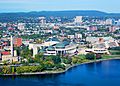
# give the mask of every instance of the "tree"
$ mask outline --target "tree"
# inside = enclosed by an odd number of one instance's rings
[[[10,74],[11,72],[11,71],[10,67],[4,66],[2,69],[2,73],[5,74]]]
[[[63,64],[57,64],[55,65],[56,69],[63,69],[64,70],[65,69],[65,65]]]
[[[22,50],[20,54],[20,56],[27,59],[31,57],[32,57],[32,50],[30,50],[27,48],[26,48]]]
[[[43,68],[42,66],[20,66],[22,67],[18,67],[17,66],[16,71],[18,74],[25,73],[36,72],[40,72],[44,69]]]
[[[85,56],[87,60],[88,59],[91,60],[96,59],[95,54],[91,52],[89,54],[88,52]]]
[[[72,57],[72,63],[74,64],[78,63],[78,58],[74,57]]]
[[[54,64],[52,61],[44,61],[43,64],[45,69],[50,69],[54,68],[55,65]]]
[[[62,57],[62,62],[66,64],[71,64],[72,60],[71,58],[67,57]]]
[[[34,58],[35,62],[39,62],[38,63],[44,60],[44,56],[43,53],[38,53],[40,54],[35,55],[35,60]]]
[[[49,56],[51,57],[53,62],[55,63],[53,64],[57,64],[61,63],[61,59],[60,56]]]

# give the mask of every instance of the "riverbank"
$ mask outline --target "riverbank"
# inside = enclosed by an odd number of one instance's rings
[[[74,64],[69,66],[67,66],[65,70],[57,71],[50,71],[38,72],[32,73],[28,73],[14,74],[4,74],[0,75],[1,76],[23,76],[34,75],[38,75],[51,74],[59,74],[67,72],[68,70],[74,67],[84,64],[89,64],[90,63],[103,61],[116,59],[120,59],[120,57],[116,57],[112,58],[109,58],[96,60],[91,60],[91,61],[78,64]]]

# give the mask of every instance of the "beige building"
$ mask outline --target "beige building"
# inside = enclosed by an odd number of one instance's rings
[[[13,62],[17,62],[18,61],[18,57],[13,57],[10,55],[3,55],[2,57],[2,61],[6,61]]]

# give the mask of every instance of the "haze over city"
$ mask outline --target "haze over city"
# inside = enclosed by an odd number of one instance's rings
[[[111,13],[120,13],[120,9],[119,5],[120,1],[118,0],[0,0],[0,13],[5,12],[22,12],[37,11],[52,11],[67,10],[95,10]]]

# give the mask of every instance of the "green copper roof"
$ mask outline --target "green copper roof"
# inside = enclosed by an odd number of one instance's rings
[[[38,53],[44,53],[46,51],[42,49],[38,51],[40,52]]]
[[[65,48],[65,44],[63,43],[58,43],[58,45],[57,43],[55,47],[58,48]]]
[[[55,50],[53,46],[50,46],[46,49],[49,50]]]
[[[47,42],[50,41],[54,41],[61,42],[57,39],[59,38],[54,37],[53,38],[49,38],[45,41]]]

